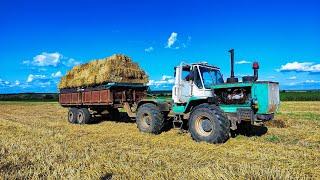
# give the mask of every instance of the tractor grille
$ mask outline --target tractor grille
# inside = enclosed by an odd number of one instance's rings
[[[243,120],[252,120],[253,116],[253,111],[251,109],[243,108],[239,108],[238,107],[237,112],[238,119]]]

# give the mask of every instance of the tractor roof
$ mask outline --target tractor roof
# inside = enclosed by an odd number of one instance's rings
[[[211,68],[221,69],[217,67],[209,64],[206,62],[199,62],[197,63],[193,63],[190,65],[199,65]]]
[[[191,64],[182,62],[180,65],[180,66],[187,67],[194,66],[195,65],[199,65],[205,67],[217,69],[219,70],[221,68],[211,65],[210,66],[207,62],[203,62],[189,63]]]

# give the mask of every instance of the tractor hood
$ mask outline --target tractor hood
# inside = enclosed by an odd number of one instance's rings
[[[275,82],[267,81],[256,81],[254,82],[248,82],[244,83],[240,82],[236,83],[227,83],[216,85],[214,85],[211,87],[216,95],[218,96],[221,102],[219,103],[223,106],[229,106],[230,111],[237,111],[237,107],[245,108],[249,108],[253,107],[256,108],[256,114],[271,114],[275,113],[278,109],[280,103],[279,94],[279,83]],[[230,107],[235,107],[231,109]]]

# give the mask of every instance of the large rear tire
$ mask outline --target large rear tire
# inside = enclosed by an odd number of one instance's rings
[[[70,108],[68,112],[68,121],[73,124],[76,124],[77,122],[77,113],[78,109],[76,108]]]
[[[82,108],[78,110],[77,115],[77,120],[78,124],[88,124],[90,121],[91,115],[88,109],[86,108]]]
[[[143,132],[156,134],[160,134],[162,130],[164,123],[164,117],[162,113],[158,107],[154,104],[150,103],[148,103],[141,105],[138,109],[136,119],[137,126],[140,131]]]
[[[217,106],[215,105],[203,104],[194,108],[191,113],[189,120],[189,132],[190,132],[193,139],[197,141],[204,141],[210,143],[222,143],[226,142],[229,138],[230,126],[230,122],[225,115],[221,109]]]

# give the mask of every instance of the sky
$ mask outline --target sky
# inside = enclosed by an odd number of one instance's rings
[[[151,89],[169,89],[173,82],[173,68],[181,62],[194,62],[205,61],[213,65],[220,67],[225,79],[230,75],[230,59],[228,49],[235,48],[235,74],[239,77],[252,74],[252,61],[258,61],[260,65],[259,74],[260,80],[279,81],[281,89],[320,89],[320,1],[303,0],[299,1],[269,0],[265,1],[235,0],[224,1],[220,0],[169,0],[138,0],[134,1],[116,0],[79,0],[75,1],[61,0],[32,1],[6,0],[0,0],[0,93],[39,92],[58,92],[57,84],[62,76],[75,65],[119,53],[128,55],[146,71],[150,78]]]

